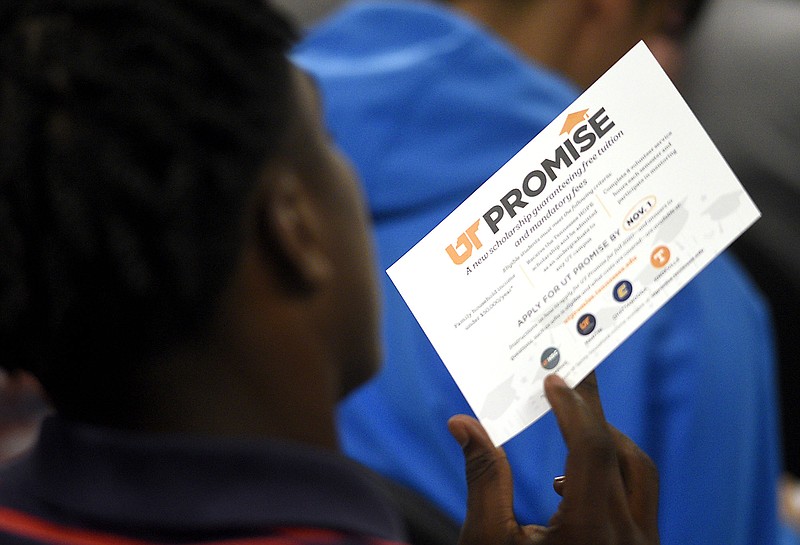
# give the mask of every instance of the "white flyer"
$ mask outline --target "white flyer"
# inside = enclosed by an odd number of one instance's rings
[[[543,392],[543,377],[555,371],[572,386],[578,383],[761,215],[645,44],[641,42],[387,271],[495,444],[502,444],[550,410]]]

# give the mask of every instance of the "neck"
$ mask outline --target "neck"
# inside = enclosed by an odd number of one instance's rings
[[[581,2],[561,0],[543,0],[519,2],[509,1],[500,2],[481,0],[450,0],[449,4],[486,27],[507,42],[523,56],[536,62],[541,65],[570,77],[568,60],[573,53],[574,36],[579,33],[585,10]]]
[[[137,419],[160,431],[249,438],[274,438],[301,442],[331,449],[338,448],[335,426],[335,407],[337,396],[334,377],[319,375],[320,367],[312,367],[304,362],[307,356],[269,353],[257,350],[218,353],[205,349],[200,356],[189,351],[174,358],[154,380],[148,379],[148,383],[154,386],[142,409],[144,413]],[[203,358],[216,358],[206,366]]]
[[[329,385],[336,383],[331,376],[320,376],[319,367],[313,369],[301,359],[255,351],[232,352],[206,348],[201,349],[189,348],[166,355],[146,366],[149,372],[125,378],[125,383],[105,390],[79,411],[67,411],[67,416],[99,425],[136,431],[254,439],[271,438],[299,442],[333,450],[339,449],[335,425],[335,409],[338,391]]]
[[[335,421],[335,407],[341,395],[341,379],[327,343],[308,311],[316,304],[308,299],[300,302],[274,296],[270,289],[258,285],[236,283],[224,295],[222,309],[207,332],[193,343],[185,343],[177,349],[163,353],[117,387],[106,405],[113,410],[90,411],[93,422],[112,426],[147,431],[249,438],[274,438],[295,441],[331,449],[338,449]]]

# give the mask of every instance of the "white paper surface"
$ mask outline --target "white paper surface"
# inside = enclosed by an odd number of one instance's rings
[[[760,216],[757,209],[645,45],[641,42],[442,222],[387,271],[495,444],[503,443],[550,410],[541,385],[546,374],[556,372],[573,387]]]

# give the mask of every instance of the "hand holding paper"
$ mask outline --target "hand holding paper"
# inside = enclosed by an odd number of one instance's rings
[[[460,536],[460,545],[482,545],[489,543],[572,545],[578,543],[655,545],[659,543],[657,523],[658,475],[652,462],[633,442],[605,422],[593,372],[573,391],[557,376],[546,377],[544,384],[545,393],[553,408],[569,451],[566,466],[566,476],[557,489],[562,496],[561,504],[547,526],[522,526],[517,522],[513,511],[511,470],[501,448],[494,447],[484,429],[472,418],[461,415],[452,418],[449,423],[450,431],[462,446],[465,458],[468,489],[468,503],[466,519]]]

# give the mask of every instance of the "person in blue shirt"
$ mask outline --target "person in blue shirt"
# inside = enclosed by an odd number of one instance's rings
[[[364,181],[375,230],[380,268],[388,268],[561,112],[640,38],[663,31],[673,4],[664,0],[620,1],[601,0],[539,1],[456,0],[442,3],[389,1],[353,3],[311,29],[293,53],[294,61],[314,75],[321,88],[329,129]],[[774,543],[778,526],[776,491],[780,462],[775,385],[775,358],[769,313],[760,294],[727,252],[716,259],[597,368],[608,419],[633,438],[653,457],[661,472],[661,528],[663,544],[743,545]],[[460,456],[441,423],[450,415],[471,410],[387,275],[383,275],[385,366],[378,377],[349,397],[340,407],[341,438],[346,452],[377,470],[427,495],[456,519],[464,518],[465,487],[459,480]],[[515,510],[526,520],[546,520],[559,498],[546,492],[544,476],[560,469],[565,446],[555,439],[556,420],[550,414],[504,445],[513,465],[525,464],[516,474]]]

